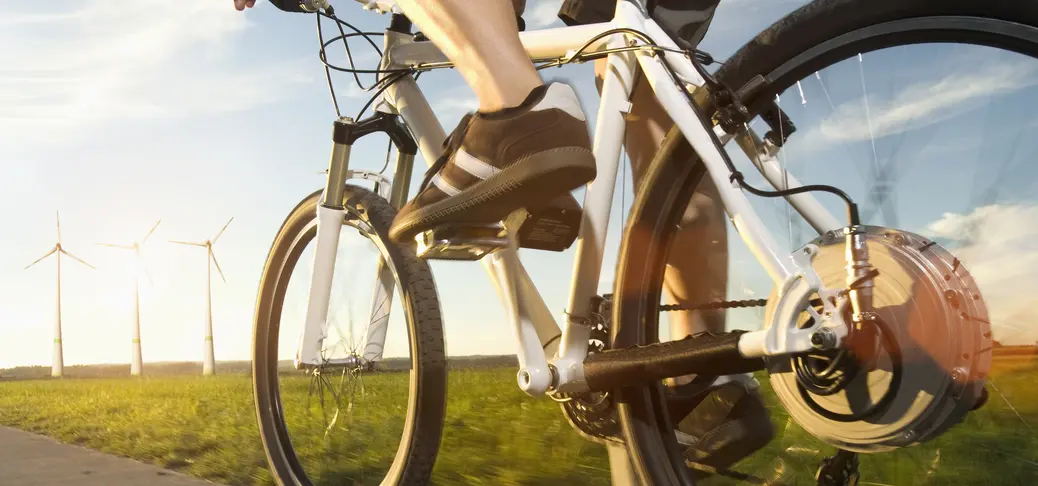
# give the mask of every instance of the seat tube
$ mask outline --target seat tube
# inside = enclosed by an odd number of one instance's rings
[[[306,318],[297,349],[295,364],[297,368],[320,365],[322,361],[321,352],[322,343],[327,334],[326,325],[339,236],[345,213],[343,202],[345,183],[352,143],[349,135],[354,120],[347,118],[341,118],[335,121],[333,131],[333,147],[329,163],[326,185],[322,199],[317,208],[317,226],[316,245],[306,312]]]
[[[588,185],[584,201],[583,212],[576,251],[571,291],[561,343],[555,365],[559,374],[561,391],[578,391],[586,387],[583,377],[583,360],[586,356],[589,336],[589,321],[591,298],[597,294],[611,207],[626,124],[626,114],[630,108],[630,96],[636,59],[630,52],[609,54],[608,58],[593,146],[597,167],[596,179]],[[609,47],[623,47],[624,39],[618,36],[610,42]]]

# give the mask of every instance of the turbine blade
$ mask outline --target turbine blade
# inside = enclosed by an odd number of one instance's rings
[[[205,243],[191,242],[182,241],[176,240],[168,240],[172,243],[194,246],[204,247],[208,246]]]
[[[31,267],[58,251],[56,246],[49,251],[44,255],[25,267],[24,269],[27,269]]]
[[[75,260],[92,269],[96,269],[95,267],[76,256],[62,249],[60,251]]]
[[[218,271],[219,275],[220,275],[222,280],[226,283],[226,280],[219,265],[214,253],[210,247],[209,252],[209,254]]]
[[[122,249],[133,249],[134,247],[130,245],[115,244],[109,243],[96,243],[97,245],[102,246],[115,248]]]
[[[61,236],[60,219],[60,215],[59,211],[56,210],[56,216],[57,238],[57,242],[60,243],[61,241]]]
[[[212,240],[212,243],[215,244],[219,238],[233,220],[233,216],[225,225],[216,235]]]
[[[155,224],[149,231],[143,239],[141,240],[140,245],[143,245],[154,232],[159,224],[161,223],[161,219],[160,218]]]

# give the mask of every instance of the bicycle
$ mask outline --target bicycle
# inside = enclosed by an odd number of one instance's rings
[[[801,183],[787,172],[781,155],[797,129],[780,96],[805,96],[801,80],[816,76],[834,114],[839,111],[818,72],[884,49],[959,42],[1031,57],[1038,56],[1038,4],[1018,1],[818,0],[798,9],[757,36],[711,75],[702,65],[713,59],[701,51],[681,49],[646,13],[644,0],[619,2],[613,22],[520,33],[524,46],[540,69],[606,57],[608,65],[593,142],[599,176],[587,189],[582,209],[565,197],[539,208],[519,211],[498,225],[438,228],[418,236],[415,246],[391,244],[386,235],[395,210],[406,201],[415,154],[436,161],[446,136],[415,80],[420,72],[451,67],[442,54],[419,34],[389,0],[359,0],[366,8],[391,15],[377,70],[347,69],[329,65],[325,51],[335,41],[372,36],[337,19],[327,2],[306,0],[304,8],[336,22],[341,35],[322,43],[321,57],[328,69],[379,75],[376,93],[360,113],[379,100],[373,116],[336,119],[326,186],[303,200],[281,226],[265,265],[257,303],[253,351],[253,379],[259,426],[272,476],[281,484],[309,484],[335,478],[344,461],[321,465],[308,458],[313,448],[361,450],[399,434],[399,444],[377,458],[354,458],[374,479],[384,484],[428,483],[444,427],[447,373],[442,318],[428,259],[481,260],[498,289],[519,345],[517,384],[526,393],[560,400],[572,425],[588,439],[625,448],[638,479],[645,484],[692,484],[688,461],[677,447],[660,380],[688,374],[725,375],[764,371],[791,421],[839,452],[808,472],[820,484],[856,484],[858,454],[890,451],[934,440],[984,403],[998,326],[974,278],[947,241],[889,227],[865,224],[851,196],[834,186]],[[677,341],[659,341],[660,313],[680,307],[661,303],[662,278],[674,233],[701,178],[712,178],[739,236],[774,283],[761,330],[693,335]],[[675,124],[639,187],[624,231],[613,296],[596,295],[631,85],[636,65]],[[576,256],[566,322],[559,328],[518,258],[518,247],[562,251],[576,242]],[[349,268],[350,283],[373,288],[362,336],[346,333],[328,316],[334,275],[341,263],[373,265],[369,275]],[[790,253],[784,252],[745,194],[784,200],[819,235]],[[365,435],[336,446],[334,432],[352,417],[355,399],[370,389],[406,417],[402,426]],[[398,153],[392,182],[381,173],[349,169],[350,148],[356,140],[375,132],[387,133]],[[303,451],[288,430],[307,421],[287,413],[283,390],[308,390],[304,411],[322,415],[311,432],[323,439]],[[772,190],[756,189],[736,167],[725,148],[733,139]],[[392,313],[403,320],[406,360],[383,359]],[[312,272],[297,280],[306,312],[285,296],[304,251],[314,241]],[[376,248],[367,256],[341,255],[341,235],[358,235]],[[847,219],[835,217],[811,192],[827,192],[847,205]],[[279,337],[291,314],[300,328],[296,345]],[[292,369],[279,365],[279,352],[293,353]],[[716,302],[704,306],[737,307],[755,302]]]

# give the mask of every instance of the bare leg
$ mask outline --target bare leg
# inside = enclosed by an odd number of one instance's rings
[[[513,4],[513,0],[398,0],[397,3],[426,36],[455,64],[460,73],[476,94],[483,112],[496,111],[521,104],[533,89],[544,84],[522,46],[518,36],[516,11],[524,1]]]
[[[671,252],[664,278],[664,293],[669,303],[692,305],[724,300],[726,295],[728,257],[726,216],[715,186],[709,178],[704,178],[694,195],[681,223],[681,228],[675,236],[673,245],[681,250]],[[673,125],[646,82],[638,76],[631,98],[633,107],[628,117],[625,141],[625,147],[631,162],[634,186],[637,190],[664,137]],[[725,331],[725,315],[724,310],[672,312],[669,316],[671,337],[677,339],[703,331],[721,332]],[[596,64],[596,77],[600,85],[606,63],[600,59]],[[674,380],[674,385],[686,384],[692,377],[681,377]]]

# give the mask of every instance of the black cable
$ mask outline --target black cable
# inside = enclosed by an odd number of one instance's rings
[[[327,83],[337,118],[341,118],[342,116],[334,89],[334,87],[331,76],[331,71],[328,64],[324,63],[325,68]],[[317,23],[317,30],[319,39],[319,43],[321,46],[321,56],[323,59],[323,54],[325,43],[324,44],[323,32],[321,24],[321,15],[315,16]]]
[[[333,10],[329,8],[324,12],[317,12],[316,18],[319,41],[320,45],[319,58],[324,66],[329,90],[337,116],[341,118],[342,114],[340,108],[331,75],[332,70],[351,73],[359,87],[366,92],[377,88],[374,94],[361,109],[356,118],[359,120],[363,114],[387,88],[404,77],[417,71],[412,68],[388,69],[357,69],[348,39],[352,37],[363,37],[379,56],[384,56],[382,51],[370,38],[374,36],[384,36],[384,33],[362,31],[348,22],[342,21],[335,16]],[[341,40],[344,46],[349,64],[348,68],[334,65],[328,62],[327,51],[328,47]],[[324,39],[321,17],[332,19],[341,34],[328,40]],[[387,74],[391,75],[376,80],[371,86],[365,87],[359,78],[359,74]],[[345,33],[344,26],[354,32]],[[388,153],[386,166],[388,168]]]
[[[639,31],[628,28],[617,28],[605,31],[593,37],[585,43],[566,59],[561,59],[538,67],[539,70],[548,67],[559,66],[571,63],[596,41],[610,35],[620,33],[627,33],[635,35],[641,40],[646,43],[646,46],[655,49],[667,50],[674,51],[673,49],[667,49],[657,45],[645,34]],[[685,51],[676,51],[682,53]]]
[[[354,69],[353,75],[357,84],[362,90],[366,90],[360,80],[359,75],[356,71],[356,67],[352,55],[348,40],[342,26],[345,22],[341,22],[336,19],[336,26],[342,38],[343,42],[351,69]],[[366,39],[373,44],[373,43],[368,36],[362,36]],[[380,58],[382,56],[381,52],[376,49],[379,53]],[[354,26],[348,24],[351,28]]]
[[[797,380],[797,388],[801,397],[811,410],[823,417],[831,420],[845,423],[859,421],[886,412],[889,408],[898,394],[903,377],[903,361],[899,344],[893,330],[880,318],[869,322],[876,326],[882,338],[884,346],[889,353],[891,366],[889,387],[881,398],[859,412],[847,414],[834,412],[823,407],[814,400],[801,382]]]
[[[387,153],[385,162],[383,168],[379,172],[380,175],[384,174],[388,167],[391,153],[393,145],[392,139],[390,139],[387,146]]]
[[[381,49],[370,38],[370,36],[377,36],[384,35],[383,33],[373,32],[362,32],[353,25],[339,19],[333,14],[329,14],[318,12],[318,15],[331,19],[341,26],[344,25],[354,31],[355,33],[365,37],[365,39],[378,54],[379,56],[383,56]]]
[[[383,78],[383,84],[365,104],[359,112],[355,119],[360,120],[364,113],[385,90],[404,77],[408,76],[412,71],[408,70],[403,72],[398,73],[386,78]]]
[[[337,71],[350,73],[371,74],[384,74],[409,71],[413,71],[413,68],[379,69],[358,69],[354,66],[348,68],[342,67],[328,63],[326,54],[325,52],[328,46],[341,40],[345,40],[354,37],[367,37],[373,35],[384,35],[379,33],[364,32],[356,33],[346,34],[334,37],[322,43],[322,47],[319,53],[319,58],[326,67]]]
[[[549,67],[559,66],[576,62],[578,57],[596,41],[606,36],[618,33],[626,33],[633,34],[643,41],[646,45],[630,46],[622,48],[607,49],[601,53],[591,54],[579,61],[584,62],[608,55],[608,53],[641,50],[647,47],[655,51],[659,51],[679,53],[688,56],[688,51],[660,46],[652,41],[645,33],[634,29],[626,28],[616,28],[598,34],[585,43],[566,59],[559,59],[537,66],[537,70]],[[696,49],[691,52],[699,61],[709,65],[715,63],[714,58],[708,53]]]
[[[860,219],[857,206],[845,192],[833,186],[827,185],[808,185],[795,188],[773,191],[757,189],[745,182],[744,175],[736,169],[731,159],[712,130],[708,130],[711,140],[731,174],[729,180],[738,183],[740,187],[755,195],[768,198],[789,196],[807,192],[825,192],[833,194],[843,199],[847,206],[849,225],[854,226],[860,224]],[[711,90],[730,90],[714,78],[692,57],[692,63]],[[712,127],[713,123],[705,117],[690,93],[686,90],[681,90],[701,124],[705,127]],[[676,84],[680,84],[677,75],[669,64],[663,58],[661,65]]]

